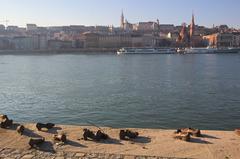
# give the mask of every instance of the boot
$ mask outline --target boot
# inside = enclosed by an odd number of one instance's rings
[[[134,139],[138,137],[139,133],[137,132],[133,132],[129,130],[120,130],[119,136],[121,140]]]
[[[36,125],[36,129],[37,127],[38,131],[41,131],[42,127],[43,128],[49,129],[48,130],[53,128],[55,125],[56,124],[50,123],[45,124],[41,123],[37,123]]]
[[[83,136],[84,140],[88,140],[88,138],[93,139],[91,140],[95,140],[95,134],[93,132],[88,129],[84,129],[83,132],[84,130]]]
[[[110,137],[108,135],[102,132],[100,131],[102,130],[98,130],[95,136],[95,138],[97,141],[104,140],[108,139]]]
[[[6,118],[0,123],[0,127],[3,128],[8,128],[12,126],[13,122],[13,120],[8,120],[10,119]]]
[[[19,134],[22,135],[25,129],[26,128],[22,125],[21,125],[16,128],[18,129],[16,129]]]
[[[201,137],[202,135],[201,136],[201,131],[199,129],[189,128],[185,128],[181,129],[181,132],[190,133],[190,135],[197,137]]]
[[[35,148],[40,146],[41,144],[45,142],[45,138],[32,138],[29,140],[29,144],[31,148],[34,148],[35,146]]]
[[[190,133],[182,132],[178,132],[178,131],[174,133],[174,138],[177,139],[185,141],[188,141],[186,142],[190,141]]]
[[[125,133],[128,138],[133,139],[138,137],[139,133],[137,132],[133,132],[129,130],[126,130]]]
[[[67,140],[67,138],[65,134],[57,134],[53,136],[54,141],[60,142],[64,142],[64,144]]]

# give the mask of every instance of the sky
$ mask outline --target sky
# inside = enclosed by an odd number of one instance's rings
[[[192,11],[195,14],[196,24],[210,27],[214,25],[227,24],[231,27],[240,28],[240,0],[0,0],[0,23],[5,24],[4,20],[9,20],[9,25],[26,26],[27,23],[34,23],[40,26],[50,26],[73,25],[109,25],[120,26],[120,17],[122,9],[127,20],[132,23],[136,23],[142,21],[156,21],[158,18],[161,24],[170,24],[181,25],[183,22],[190,23]]]

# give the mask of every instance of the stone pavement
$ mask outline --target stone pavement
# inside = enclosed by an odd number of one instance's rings
[[[77,152],[79,153],[67,152],[55,152],[57,153],[45,152],[41,151],[32,149],[33,150],[18,150],[6,148],[7,149],[0,149],[0,159],[180,159],[178,158],[161,157],[151,156],[133,156],[129,155],[113,154],[93,153],[85,153]]]

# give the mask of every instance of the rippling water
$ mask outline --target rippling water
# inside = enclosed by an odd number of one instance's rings
[[[127,56],[105,55],[72,55],[30,56],[24,55],[18,56],[4,55],[0,56],[0,113],[8,114],[12,118],[18,121],[25,122],[52,122],[64,124],[73,124],[80,125],[93,123],[100,126],[123,127],[158,128],[175,128],[189,126],[205,129],[212,129],[229,130],[240,126],[240,54],[218,55],[214,54],[208,55],[131,55]]]

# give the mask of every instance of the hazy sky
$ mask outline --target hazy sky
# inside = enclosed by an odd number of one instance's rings
[[[26,23],[35,23],[40,26],[65,25],[76,24],[93,25],[110,25],[119,26],[121,10],[123,9],[125,16],[128,20],[128,21],[133,23],[141,21],[154,21],[159,18],[160,23],[171,23],[179,25],[183,22],[189,23],[191,19],[191,14],[193,9],[196,16],[196,23],[200,25],[212,26],[213,24],[217,25],[222,24],[228,24],[235,27],[240,28],[240,0],[0,0],[0,21],[7,19],[10,21],[9,25],[16,25],[25,26]]]

